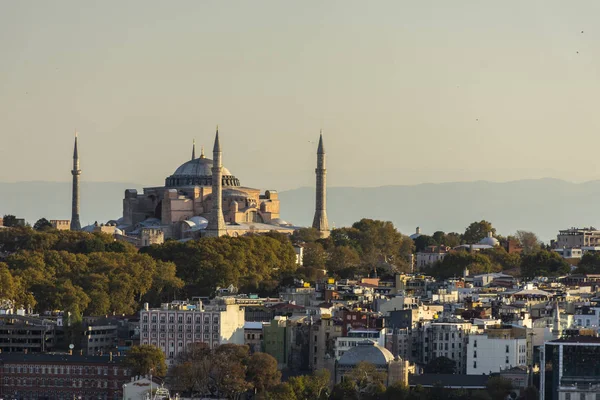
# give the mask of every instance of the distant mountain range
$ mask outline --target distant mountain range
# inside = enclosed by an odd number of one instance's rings
[[[362,218],[391,220],[404,234],[412,234],[418,225],[424,233],[430,234],[437,230],[463,232],[467,225],[476,220],[486,219],[492,223],[502,235],[512,234],[517,230],[532,230],[543,240],[548,241],[555,238],[558,230],[576,226],[600,226],[600,180],[577,184],[555,179],[537,179],[498,183],[485,181],[376,187],[372,188],[334,187],[328,190],[328,214],[330,225],[338,227],[347,226]],[[19,182],[15,183],[0,183],[0,214],[14,214],[25,218],[32,223],[43,216],[49,219],[70,219],[70,183],[44,182]],[[124,189],[131,188],[141,189],[142,185],[108,182],[81,182],[81,213],[82,225],[121,217]],[[297,225],[311,225],[314,209],[314,189],[305,187],[280,193],[282,218]]]

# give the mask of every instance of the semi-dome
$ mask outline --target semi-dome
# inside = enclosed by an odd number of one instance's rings
[[[393,354],[388,350],[380,346],[369,340],[365,340],[357,343],[357,345],[344,353],[340,358],[338,362],[339,365],[348,366],[354,366],[360,362],[363,361],[371,363],[377,366],[385,366],[390,362],[394,360]]]
[[[179,166],[172,175],[166,178],[165,182],[165,186],[169,187],[190,186],[212,186],[212,174],[213,160],[201,156],[200,158],[196,158],[186,162]],[[239,180],[226,168],[222,166],[222,186],[240,186]]]
[[[487,237],[486,237],[479,241],[479,244],[493,246],[491,247],[500,245],[499,244],[499,241],[495,238],[493,236],[492,231],[488,232]]]

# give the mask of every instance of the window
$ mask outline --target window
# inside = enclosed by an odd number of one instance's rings
[[[473,363],[473,368],[476,369],[477,367],[477,363],[475,360]]]
[[[506,353],[509,353],[509,345],[506,345]]]
[[[474,351],[473,356],[473,358],[477,358],[477,351]]]
[[[586,400],[586,396],[585,393],[580,393],[580,400]]]
[[[571,393],[566,393],[565,396],[565,400],[571,400]]]
[[[474,348],[478,347],[477,346],[477,340],[474,340]]]

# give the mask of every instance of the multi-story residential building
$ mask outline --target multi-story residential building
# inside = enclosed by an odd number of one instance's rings
[[[342,325],[340,321],[332,318],[323,318],[310,324],[309,345],[309,358],[308,363],[309,367],[312,371],[331,367],[331,363],[335,358],[335,340],[342,335]]]
[[[88,356],[57,354],[3,354],[0,363],[0,397],[28,400],[41,399],[74,399],[90,400],[94,399],[115,400],[122,398],[122,387],[130,378],[130,371],[122,365],[123,357],[103,356]]]
[[[118,344],[117,325],[87,325],[83,331],[83,337],[81,343],[81,349],[88,355],[93,355],[107,353],[111,351],[116,351]]]
[[[337,337],[335,341],[335,356],[338,360],[343,354],[352,348],[358,346],[359,343],[367,340],[371,341],[381,347],[385,347],[386,333],[385,327],[380,329],[353,329],[349,330],[346,336]]]
[[[600,396],[600,346],[600,338],[592,336],[575,336],[577,337],[558,339],[544,344],[540,362],[541,366],[540,377],[540,400],[597,400]]]
[[[593,226],[588,228],[572,228],[564,230],[560,230],[555,245],[556,248],[576,248],[600,246],[600,231],[595,229]]]
[[[246,321],[244,325],[244,338],[245,336],[244,344],[249,346],[250,352],[261,352],[263,348],[263,322]]]
[[[56,323],[43,319],[28,316],[12,314],[2,314],[0,317],[0,353],[40,353],[52,351],[56,346],[58,333]]]
[[[467,343],[467,350],[466,373],[469,375],[474,375],[498,373],[503,370],[515,367],[527,366],[527,338],[525,329],[515,329],[511,327],[491,327],[481,334],[473,334],[469,335]]]
[[[368,328],[373,329],[379,329],[384,327],[384,319],[376,313],[368,311],[356,310],[344,310],[341,312],[342,326],[342,334],[343,336],[347,335],[348,331],[352,329]]]
[[[291,331],[287,317],[283,316],[277,316],[269,323],[263,325],[262,330],[264,352],[274,357],[277,361],[280,369],[287,365],[290,352],[291,339],[290,341]]]
[[[387,329],[386,338],[386,347],[394,356],[398,356],[405,360],[413,363],[418,360],[415,342],[417,339],[416,335],[413,335],[413,330],[409,328],[395,328],[393,329]]]
[[[311,305],[311,301],[315,300],[315,288],[307,287],[293,287],[291,288],[287,288],[281,292],[280,291],[280,296],[283,301],[290,302],[299,306],[303,306],[305,307]]]
[[[576,308],[573,318],[573,323],[574,327],[581,328],[592,328],[596,329],[600,328],[600,307],[594,307],[585,306]]]
[[[458,373],[464,373],[466,370],[466,355],[468,335],[476,330],[470,322],[425,322],[419,327],[418,332],[417,348],[420,349],[420,358],[418,361],[423,364],[427,364],[434,359],[443,356],[452,360],[456,363],[456,368]]]
[[[212,303],[204,304],[198,300],[189,303],[185,301],[177,301],[162,304],[160,308],[150,309],[146,303],[140,313],[140,344],[152,344],[162,349],[169,365],[173,364],[178,354],[186,349],[187,345],[198,342],[206,343],[211,347],[215,347],[221,344],[231,343],[236,344],[244,344],[244,309],[235,303],[234,298],[216,298]]]

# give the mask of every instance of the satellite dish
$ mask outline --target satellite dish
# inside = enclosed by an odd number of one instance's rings
[[[74,344],[70,344],[69,347],[69,349],[72,349],[70,350],[74,349]]]

